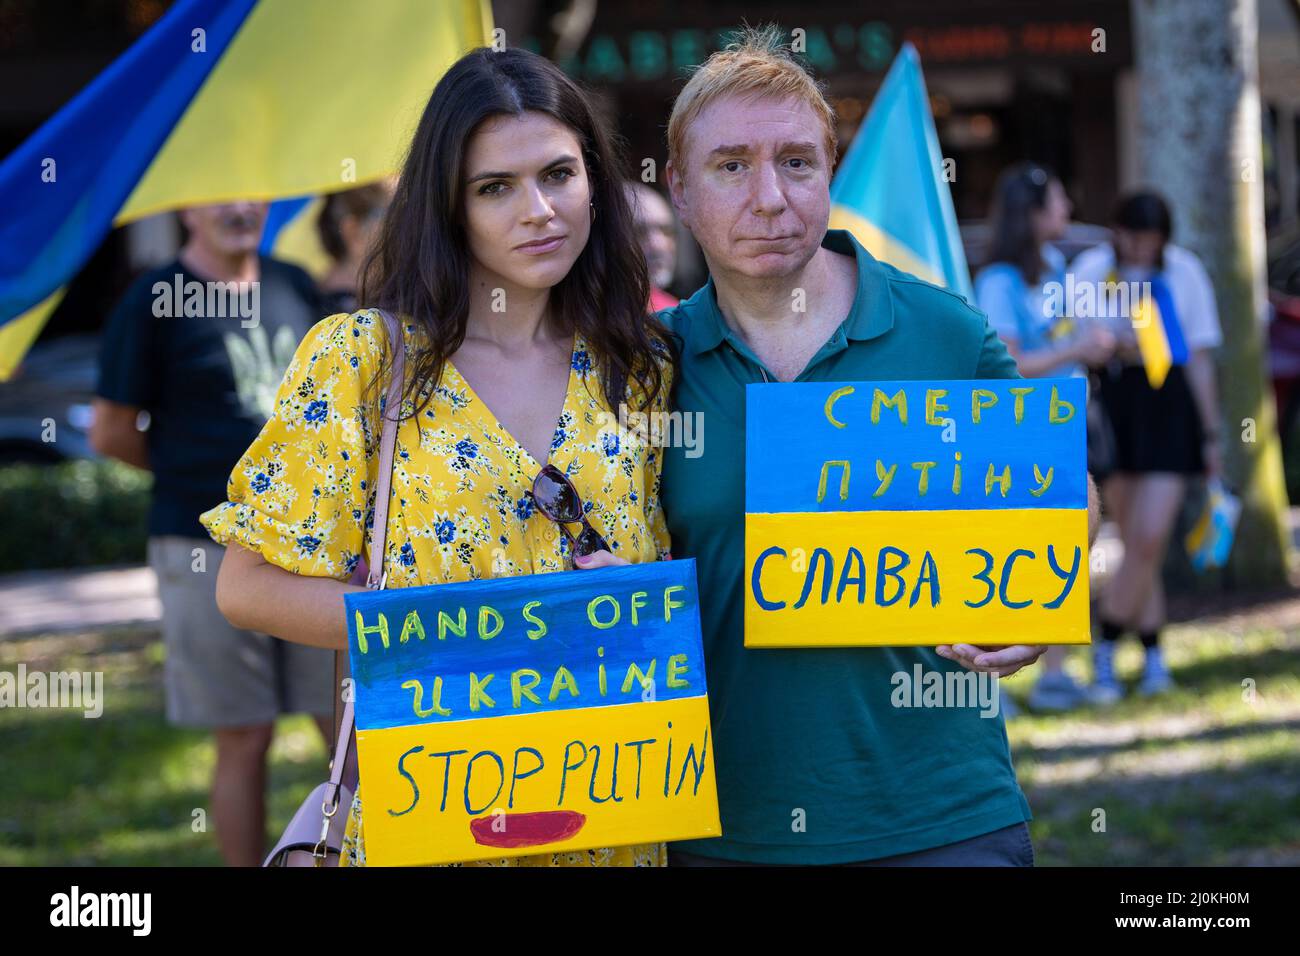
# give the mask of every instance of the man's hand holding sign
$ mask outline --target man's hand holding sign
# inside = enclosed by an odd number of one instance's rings
[[[1048,645],[978,646],[964,643],[941,645],[936,648],[936,653],[947,659],[956,661],[971,670],[996,674],[1000,677],[1007,677],[1034,663],[1046,652]],[[1095,484],[1089,475],[1088,480],[1088,514],[1089,518],[1088,543],[1090,548],[1095,541],[1100,527],[1100,500]]]
[[[1037,658],[1046,644],[1088,643],[1089,480],[1087,474],[1082,380],[1034,380],[758,384],[748,386],[746,459],[746,645],[751,647],[880,646],[933,643],[935,633],[962,634],[969,642],[940,647],[939,654],[974,669],[1007,675]]]

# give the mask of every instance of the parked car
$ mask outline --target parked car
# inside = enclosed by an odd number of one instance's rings
[[[50,463],[72,459],[97,457],[90,445],[88,434],[92,415],[91,406],[96,384],[99,341],[98,335],[67,335],[34,345],[9,381],[0,382],[0,464],[23,462]]]
[[[1300,414],[1300,334],[1300,234],[1294,234],[1271,242],[1268,266],[1268,297],[1273,319],[1269,328],[1269,359],[1278,412],[1279,431],[1285,451],[1290,445],[1290,436]]]

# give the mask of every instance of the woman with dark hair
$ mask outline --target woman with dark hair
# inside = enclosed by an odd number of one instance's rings
[[[461,58],[439,81],[419,123],[396,190],[362,276],[361,301],[371,308],[322,320],[303,342],[281,386],[276,413],[230,477],[228,501],[202,516],[212,537],[231,544],[218,584],[218,600],[228,618],[292,641],[339,649],[347,646],[343,596],[362,587],[345,584],[365,550],[375,510],[380,395],[395,346],[405,349],[407,376],[398,431],[386,544],[387,587],[404,587],[667,559],[669,543],[658,495],[661,458],[655,449],[610,427],[621,405],[657,414],[666,408],[672,368],[669,339],[647,314],[648,279],[621,180],[622,156],[576,85],[549,61],[525,51],[478,49]],[[537,510],[530,489],[544,465],[566,474],[587,506],[586,518],[611,549],[587,554]],[[663,865],[663,846],[655,844],[491,861],[502,865]],[[365,864],[360,792],[349,815],[343,863]],[[378,308],[392,311],[402,322],[403,342],[389,344]]]
[[[1212,284],[1196,255],[1171,243],[1172,223],[1168,206],[1157,193],[1141,192],[1122,198],[1113,214],[1113,242],[1081,253],[1072,265],[1076,289],[1096,288],[1100,322],[1108,325],[1118,341],[1116,358],[1100,372],[1100,396],[1114,435],[1114,462],[1102,485],[1105,507],[1119,525],[1124,547],[1123,563],[1107,584],[1101,603],[1101,639],[1094,644],[1094,700],[1107,705],[1123,696],[1112,665],[1116,641],[1126,629],[1137,633],[1146,652],[1139,692],[1145,695],[1164,692],[1173,686],[1158,643],[1166,612],[1161,570],[1168,539],[1180,509],[1188,477],[1201,474],[1216,478],[1221,472],[1221,432],[1212,352],[1222,341]],[[1137,331],[1149,338],[1154,331],[1163,345],[1142,349]]]
[[[332,264],[319,283],[324,311],[329,314],[354,311],[359,307],[358,286],[361,267],[382,221],[395,186],[393,180],[384,180],[359,187],[329,194],[322,204],[316,222],[318,237]]]
[[[1084,375],[1086,367],[1106,361],[1114,344],[1106,330],[1075,322],[1064,296],[1065,258],[1051,243],[1064,236],[1072,207],[1060,180],[1043,166],[1023,162],[1005,169],[996,183],[992,212],[992,245],[987,265],[975,276],[976,303],[1012,353],[1021,374],[1027,377]]]
[[[1064,298],[1065,257],[1050,243],[1064,237],[1072,207],[1060,180],[1043,166],[1023,162],[1005,169],[996,183],[992,214],[993,240],[989,264],[979,272],[974,283],[977,303],[1014,357],[1020,374],[1025,377],[1082,376],[1111,355],[1113,336],[1103,327],[1076,322]],[[1067,650],[1057,645],[1043,656],[1043,673],[1028,696],[1028,706],[1037,711],[1066,711],[1087,702],[1086,690],[1063,669]]]

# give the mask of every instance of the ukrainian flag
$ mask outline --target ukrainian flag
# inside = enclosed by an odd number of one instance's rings
[[[318,281],[324,277],[333,263],[320,240],[316,222],[325,203],[324,196],[306,196],[276,201],[270,205],[259,248],[261,254],[291,262],[306,270]]]
[[[364,4],[349,0],[180,0],[137,42],[0,165],[0,377],[8,378],[62,297],[64,289],[113,227],[178,207],[235,200],[298,197],[346,189],[391,175],[397,168],[430,93],[442,73],[467,50],[487,43],[492,30],[488,0]]]
[[[1143,295],[1132,311],[1131,318],[1148,382],[1153,389],[1161,389],[1171,368],[1176,365],[1186,365],[1189,353],[1177,314],[1171,290],[1161,275],[1157,275],[1150,282],[1150,295]]]
[[[830,228],[848,229],[873,256],[928,281],[946,287],[973,301],[969,272],[947,183],[942,178],[942,158],[917,53],[912,44],[904,44],[892,65],[832,183]]]

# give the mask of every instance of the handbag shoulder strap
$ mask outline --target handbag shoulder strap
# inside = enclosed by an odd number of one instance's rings
[[[405,346],[400,322],[389,311],[376,309],[384,320],[389,345],[393,356],[391,377],[386,389],[381,414],[382,426],[376,488],[375,511],[369,555],[367,587],[378,590],[384,583],[384,564],[387,522],[391,489],[392,469],[405,375]],[[353,735],[355,720],[353,693],[347,698],[339,728],[325,798],[326,807],[336,807]]]
[[[386,535],[391,489],[392,467],[404,384],[405,362],[405,348],[401,324],[389,311],[376,309],[383,318],[386,326],[388,343],[393,355],[392,373],[383,401],[381,440],[376,485],[375,510],[369,559],[368,588],[377,589],[383,584]]]

